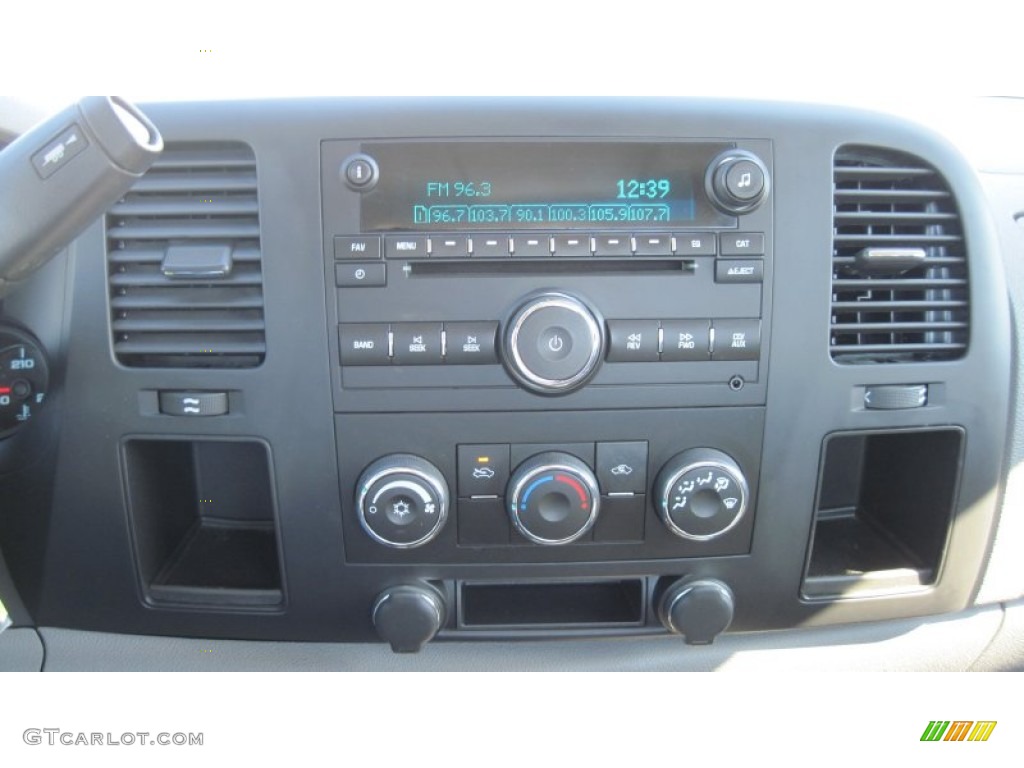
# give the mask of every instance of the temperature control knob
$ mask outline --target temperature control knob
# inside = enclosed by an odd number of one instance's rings
[[[661,519],[671,531],[682,538],[704,541],[718,537],[737,525],[747,509],[749,492],[747,483],[739,467],[733,459],[720,451],[707,448],[686,450],[672,458],[659,473],[655,486],[655,499]]]
[[[396,454],[379,459],[368,466],[361,476],[356,490],[356,508],[362,528],[376,541],[390,547],[402,549],[417,547],[427,543],[438,535],[447,520],[449,500],[447,484],[443,475],[433,464],[419,457],[406,454]]]
[[[595,475],[585,462],[572,455],[558,452],[548,452],[532,457],[519,466],[511,477],[507,495],[509,512],[513,525],[525,537],[534,543],[550,545],[566,544],[578,539],[590,530],[597,518],[600,505],[599,489]]]
[[[48,366],[41,347],[29,334],[14,328],[0,328],[0,438],[6,437],[27,423],[37,412],[45,400],[48,383]]]
[[[713,204],[724,212],[735,215],[751,212],[761,205],[768,195],[770,183],[768,171],[763,162],[754,154],[741,150],[729,150],[715,158],[708,167],[705,180],[705,189]]]

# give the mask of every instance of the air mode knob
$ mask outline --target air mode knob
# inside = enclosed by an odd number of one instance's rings
[[[405,454],[394,454],[377,460],[365,469],[359,480],[356,492],[356,507],[360,523],[369,536],[380,543],[393,548],[405,549],[420,546],[432,540],[442,529],[447,518],[449,502],[448,488],[444,476],[433,464],[417,456]]]
[[[747,509],[749,493],[747,482],[737,463],[725,453],[711,448],[698,448],[682,452],[668,461],[658,475],[655,486],[655,500],[661,519],[674,534],[690,540],[707,541],[722,535],[737,525]]]
[[[770,178],[766,166],[755,154],[741,150],[728,150],[715,158],[708,167],[705,179],[705,189],[713,204],[725,213],[736,215],[751,212],[761,205],[767,197],[770,185]]]
[[[513,314],[505,326],[503,337],[503,356],[509,372],[523,386],[538,393],[561,394],[571,392],[586,383],[596,371],[604,352],[603,324],[586,304],[571,295],[558,292],[545,292],[527,299]]]
[[[558,452],[548,452],[532,457],[519,466],[510,479],[507,496],[508,509],[512,523],[521,534],[534,543],[550,545],[566,544],[577,540],[590,530],[597,518],[600,505],[600,494],[596,477],[588,465],[574,455]]]

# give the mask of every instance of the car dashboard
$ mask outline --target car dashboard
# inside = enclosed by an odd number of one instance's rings
[[[719,100],[380,100],[159,103],[143,107],[165,141],[164,153],[104,215],[0,305],[0,594],[15,624],[0,637],[10,667],[46,668],[503,668],[700,669],[773,662],[872,668],[1019,668],[1022,511],[1013,469],[1021,457],[1019,339],[1012,311],[1020,298],[1024,167],[975,168],[953,144],[903,118],[841,107]],[[213,659],[198,649],[233,649]]]

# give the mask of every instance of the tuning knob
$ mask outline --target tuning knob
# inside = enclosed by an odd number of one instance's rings
[[[770,180],[767,168],[755,154],[741,150],[728,150],[715,158],[708,167],[705,179],[705,189],[712,203],[724,212],[735,215],[752,212],[763,203],[769,192]]]
[[[444,625],[447,617],[447,611],[444,598],[437,590],[425,585],[403,585],[390,588],[379,595],[372,610],[372,621],[379,636],[391,645],[392,650],[397,653],[417,652],[436,635]]]
[[[549,452],[532,457],[518,467],[510,480],[507,496],[509,513],[514,527],[525,537],[534,543],[550,545],[567,544],[580,538],[593,526],[599,512],[600,498],[598,484],[593,472],[583,461],[573,455],[557,452]]]
[[[681,579],[668,587],[662,595],[658,605],[658,613],[661,623],[671,632],[682,635],[688,644],[709,644],[730,626],[734,613],[734,600],[731,590],[723,583],[714,579]]]
[[[749,491],[745,477],[736,462],[725,453],[709,448],[685,450],[667,462],[658,475],[655,485],[655,500],[661,520],[674,534],[690,540],[707,541],[722,535],[737,525],[747,509]]]
[[[380,459],[368,466],[361,476],[357,486],[356,508],[362,528],[376,541],[390,547],[404,549],[417,547],[427,543],[437,536],[446,522],[449,503],[448,487],[443,475],[433,464],[419,457],[406,454],[395,454]]]

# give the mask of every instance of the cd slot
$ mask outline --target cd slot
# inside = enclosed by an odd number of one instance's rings
[[[473,260],[459,259],[434,259],[422,261],[409,261],[402,268],[409,277],[423,277],[481,275],[500,275],[601,274],[616,274],[677,273],[692,274],[695,269],[695,260],[674,258],[640,259],[635,258],[609,259],[579,258],[573,259],[540,258],[508,260],[488,259]]]

